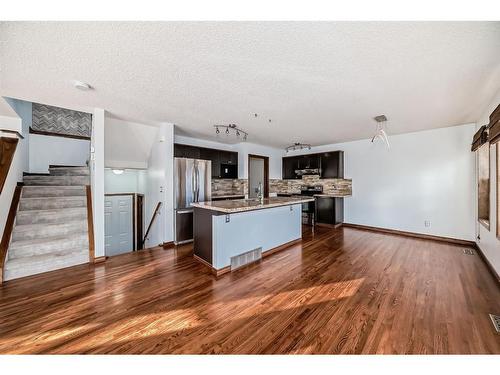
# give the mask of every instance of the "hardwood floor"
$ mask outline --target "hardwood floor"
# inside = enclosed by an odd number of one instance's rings
[[[462,246],[348,228],[317,228],[315,234],[305,231],[303,241],[256,264],[216,279],[204,266],[193,260],[191,245],[165,250],[160,248],[119,256],[99,265],[84,265],[5,283],[0,288],[0,353],[424,353],[500,353],[500,335],[495,334],[488,313],[500,314],[500,289],[479,256],[464,255]]]

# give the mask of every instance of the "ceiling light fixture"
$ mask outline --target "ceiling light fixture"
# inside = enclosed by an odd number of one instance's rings
[[[72,81],[72,82],[75,88],[76,88],[83,91],[87,91],[92,89],[92,86],[87,83],[81,81],[75,80]]]
[[[247,141],[248,133],[239,128],[238,128],[236,124],[229,124],[227,125],[214,125],[214,126],[216,130],[216,135],[220,135],[220,131],[219,128],[221,128],[225,129],[225,133],[227,137],[231,134],[229,133],[234,133],[237,138],[240,138],[243,133],[243,138],[242,136],[243,141]]]
[[[295,144],[289,146],[285,149],[287,153],[290,151],[294,151],[306,149],[310,150],[312,145],[298,142],[293,143]]]
[[[112,169],[112,172],[116,175],[120,175],[124,173],[124,170],[122,169]]]
[[[377,123],[376,132],[371,141],[373,143],[377,138],[382,140],[385,144],[388,149],[390,149],[390,145],[387,134],[384,128],[385,125],[387,121],[387,117],[384,115],[380,115],[375,117],[374,118],[374,119]]]

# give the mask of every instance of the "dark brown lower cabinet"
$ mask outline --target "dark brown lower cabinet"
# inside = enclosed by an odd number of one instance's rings
[[[334,225],[342,223],[344,219],[343,210],[343,198],[335,197],[316,197],[316,213],[315,217],[316,223],[321,224],[325,224]]]

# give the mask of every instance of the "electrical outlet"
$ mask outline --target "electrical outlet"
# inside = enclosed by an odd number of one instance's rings
[[[430,227],[431,226],[431,222],[428,220],[424,221],[425,228],[426,227]]]

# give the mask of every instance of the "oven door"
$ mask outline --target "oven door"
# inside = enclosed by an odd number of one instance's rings
[[[315,211],[315,201],[310,201],[312,202],[308,202],[302,203],[302,213],[305,214],[313,214]],[[303,190],[300,195],[303,198],[312,198],[315,193],[316,195],[316,192],[311,192]]]

